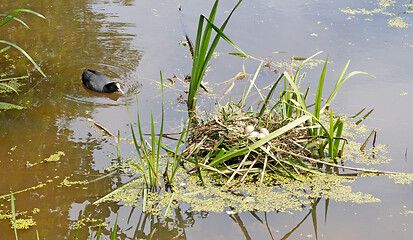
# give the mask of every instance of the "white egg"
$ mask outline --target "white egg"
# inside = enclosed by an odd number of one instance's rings
[[[247,135],[253,132],[254,131],[254,127],[250,125],[249,125],[247,126],[246,126],[244,130],[244,134]]]
[[[257,136],[258,139],[261,139],[265,137],[266,135],[262,133],[259,133]]]
[[[251,138],[255,138],[260,134],[256,131],[251,132],[249,135]]]
[[[265,128],[261,128],[260,131],[260,133],[264,134],[265,136],[269,135],[269,131]]]

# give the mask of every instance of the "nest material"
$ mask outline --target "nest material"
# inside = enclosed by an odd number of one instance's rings
[[[239,149],[253,144],[256,140],[243,133],[246,126],[251,125],[257,130],[262,127],[266,127],[270,133],[289,123],[277,121],[271,116],[265,116],[261,118],[254,117],[250,114],[239,111],[228,116],[221,113],[216,115],[215,117],[192,129],[189,142],[195,146],[202,143],[197,153],[198,159],[204,159],[203,164],[207,164],[218,152],[224,150],[229,151],[232,149]],[[292,157],[284,153],[276,150],[279,149],[309,157],[311,156],[311,151],[298,142],[303,139],[307,139],[305,143],[306,145],[308,142],[307,130],[303,129],[294,129],[273,139],[264,145],[269,152],[278,159],[291,159]],[[262,149],[258,148],[248,154],[249,163],[255,162],[255,166],[262,169],[267,154]],[[231,169],[239,165],[245,156],[238,156],[223,163],[220,167]],[[267,162],[275,166],[282,164],[269,157]],[[210,156],[205,159],[208,154]]]

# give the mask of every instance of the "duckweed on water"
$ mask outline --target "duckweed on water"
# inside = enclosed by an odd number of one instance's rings
[[[345,9],[341,9],[341,12],[352,16],[359,15],[372,15],[381,14],[387,16],[394,16],[400,14],[399,12],[392,12],[392,10],[397,9],[395,5],[399,2],[395,1],[384,0],[380,0],[376,2],[377,7],[370,10],[363,8],[352,9],[348,7]],[[411,24],[406,23],[402,17],[396,17],[391,19],[390,18],[387,22],[389,27],[404,28],[408,28]],[[403,12],[405,13],[409,13],[413,12],[411,9],[412,8],[411,4],[404,4],[406,5],[397,6],[398,8],[401,7],[407,9]],[[371,19],[364,19],[367,20],[373,20]]]
[[[391,27],[404,28],[408,28],[411,24],[406,23],[402,17],[398,17],[388,20],[388,25]]]
[[[233,184],[225,186],[222,180],[210,177],[204,177],[204,187],[200,184],[199,179],[195,176],[190,176],[181,170],[172,189],[174,193],[172,208],[179,207],[180,203],[188,204],[191,211],[199,212],[203,211],[214,212],[223,212],[229,210],[237,213],[247,211],[262,211],[267,212],[271,211],[290,212],[299,211],[305,209],[310,206],[314,199],[321,198],[332,199],[338,202],[367,203],[379,202],[380,200],[369,194],[358,192],[353,192],[350,184],[357,178],[333,175],[325,176],[300,176],[299,179],[295,180],[277,175],[266,175],[265,184],[257,183],[251,178],[237,186]],[[130,183],[127,188],[123,188],[122,191],[118,191],[105,200],[124,202],[127,206],[138,206],[142,201],[141,197],[144,187],[144,182],[142,177]],[[172,192],[162,190],[149,193],[146,202],[146,212],[156,215],[163,215],[172,197]]]

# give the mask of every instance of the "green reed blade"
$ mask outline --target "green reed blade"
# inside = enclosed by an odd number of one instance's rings
[[[142,206],[142,212],[145,212],[146,211],[147,199],[148,188],[144,188],[143,191]]]
[[[12,191],[10,194],[11,207],[12,213],[12,221],[15,237],[16,240],[18,240],[17,230],[16,225],[16,218],[15,205],[15,201],[14,203],[15,199]]]
[[[336,122],[337,124],[336,133],[335,137],[338,138],[340,138],[342,135],[342,133],[344,125],[343,121],[339,118],[338,118]],[[334,157],[337,157],[338,155],[340,139],[335,139],[334,142],[334,147],[335,151],[334,153]]]
[[[4,83],[0,83],[0,85],[6,88],[8,88],[12,90],[13,91],[18,94],[18,91],[14,88],[9,85]]]
[[[334,132],[334,123],[332,107],[330,109],[330,114],[329,129],[328,138],[329,152],[329,156],[330,158],[334,158],[334,148],[333,144]]]
[[[110,239],[113,240],[115,239],[116,235],[117,224],[118,218],[118,214],[115,221],[115,224],[112,232],[111,235]]]
[[[3,43],[13,47],[17,49],[22,53],[25,55],[25,56],[35,67],[45,78],[46,76],[41,69],[35,62],[27,53],[26,51],[25,51],[21,48],[15,44],[7,41],[1,40],[0,39],[0,43]]]
[[[78,239],[78,235],[80,230],[81,225],[80,223],[77,229],[76,234],[74,238],[74,240],[77,240]],[[86,204],[83,211],[82,212],[81,217],[79,221],[82,221],[84,217],[85,212],[88,205]]]
[[[346,64],[341,73],[332,92],[326,102],[322,110],[320,111],[322,111],[329,105],[330,101],[332,101],[336,95],[341,85],[345,83],[349,78],[358,74],[364,74],[369,76],[375,78],[375,77],[365,72],[359,71],[354,71],[350,73],[343,78],[344,75],[349,65],[350,61],[350,59]]]
[[[161,145],[162,141],[164,124],[164,95],[163,82],[162,73],[160,70],[161,93],[162,97],[161,98],[161,124],[160,129],[159,138],[157,142],[158,146],[157,152],[156,163],[156,172],[158,172],[159,168],[159,161]],[[156,140],[156,138],[153,139]]]
[[[200,15],[197,32],[197,37],[195,45],[190,84],[187,105],[189,110],[192,111],[195,109],[196,103],[196,95],[200,86],[208,64],[217,45],[219,40],[222,36],[231,42],[233,42],[222,33],[226,26],[230,18],[235,10],[243,0],[240,0],[237,5],[233,8],[231,12],[219,30],[214,24],[214,22],[218,4],[219,0],[216,0],[209,16],[207,19],[204,15]],[[217,33],[211,45],[209,45],[211,38],[212,29],[214,29]],[[204,30],[203,28],[203,23],[205,20],[207,23]]]
[[[152,229],[148,238],[148,240],[152,240],[152,238],[156,230],[156,227]]]
[[[25,107],[9,103],[1,102],[0,103],[0,109],[17,109],[19,110],[27,108]]]
[[[294,77],[295,84],[296,83],[297,83],[299,72],[300,74],[301,69],[307,61],[309,61],[314,57],[323,52],[321,51],[320,51],[316,53],[303,61],[301,63],[297,69],[296,73]]]
[[[269,103],[272,98],[274,92],[278,84],[283,77],[283,74],[280,75],[280,76],[274,84],[270,90],[270,91],[267,95],[264,103],[259,113],[258,117],[262,117]]]
[[[181,156],[180,154],[178,158],[178,152],[180,145],[181,144],[184,137],[186,133],[186,129],[184,128],[181,133],[180,136],[180,137],[177,143],[174,154],[174,158],[172,170],[170,178],[170,183],[172,183],[179,166],[181,161]]]
[[[249,88],[248,89],[246,93],[244,94],[246,95],[243,94],[241,99],[240,108],[242,108],[244,104],[246,99],[252,88],[255,83],[256,80],[262,66],[264,62],[265,61],[261,61],[259,66],[256,71],[256,73],[255,73],[253,78],[250,82]]]
[[[96,240],[100,240],[101,230],[101,228],[102,224],[100,223],[98,228],[97,237],[96,235]]]
[[[167,217],[169,213],[170,209],[171,206],[174,199],[174,196],[175,192],[173,192],[169,201],[165,212],[164,217]]]
[[[30,13],[37,16],[42,18],[44,19],[46,18],[42,15],[34,11],[27,9],[15,9],[9,13],[4,17],[2,18],[5,19],[0,22],[0,26],[2,26],[6,24],[8,22],[14,18],[15,18],[15,16],[21,12],[25,12]]]
[[[322,96],[324,84],[325,77],[327,64],[328,62],[328,56],[327,59],[326,58],[325,63],[319,80],[318,85],[315,101],[314,114],[314,115],[318,120],[320,117],[320,112],[321,108]]]
[[[3,19],[8,18],[12,18],[9,20],[13,20],[12,19],[17,21],[23,25],[25,27],[29,29],[31,28],[25,23],[25,22],[20,19],[16,17],[12,17],[7,14],[0,14],[0,16],[3,16]],[[0,23],[0,26],[4,25],[5,23],[4,24]]]
[[[0,50],[0,54],[6,51],[11,48],[11,46],[7,46],[1,49]]]
[[[302,95],[299,90],[295,82],[290,76],[287,72],[284,72],[284,76],[288,81],[294,92],[297,98],[301,108],[306,111],[307,111],[307,109],[306,102],[305,104],[303,97],[302,99]]]

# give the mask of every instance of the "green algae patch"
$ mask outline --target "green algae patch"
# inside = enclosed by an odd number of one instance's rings
[[[37,224],[36,223],[32,218],[19,218],[21,219],[16,219],[14,223],[11,220],[11,228],[17,227],[15,228],[17,229],[28,229],[33,226]]]
[[[14,226],[18,229],[28,229],[33,226],[37,224],[36,223],[32,216],[28,215],[28,211],[21,211],[23,212],[17,211],[15,214],[16,218],[14,222],[13,221],[13,215],[11,211],[0,210],[0,220],[7,219],[9,220],[11,228],[14,228]],[[40,211],[38,208],[35,208],[29,212],[36,214]]]
[[[56,162],[60,161],[60,158],[63,156],[65,156],[65,153],[63,151],[59,151],[54,154],[53,154],[39,162],[33,163],[29,163],[31,162],[27,161],[26,166],[29,167],[33,167],[39,164],[47,163]]]
[[[391,27],[404,28],[408,28],[411,24],[406,23],[403,19],[402,17],[398,17],[388,20],[388,25]]]
[[[384,0],[380,0],[375,3],[376,7],[371,9],[361,8],[351,9],[353,8],[348,7],[344,9],[339,9],[343,13],[352,16],[352,17],[346,19],[353,19],[357,15],[366,15],[371,16],[379,14],[391,17],[399,14],[399,12],[395,12],[396,6],[397,2],[395,1]],[[408,28],[411,24],[405,22],[403,17],[396,17],[387,20],[388,25],[389,27],[404,28]],[[405,13],[410,13],[412,12],[411,8],[411,4],[405,4],[400,6],[406,9]]]
[[[90,182],[86,180],[76,181],[71,181],[69,180],[70,176],[66,176],[68,177],[65,177],[62,181],[57,187],[69,187],[73,185],[85,185],[89,183]]]
[[[398,184],[411,184],[413,181],[413,174],[391,174],[393,175],[388,175],[388,178],[394,180],[395,183]]]
[[[314,176],[306,175],[298,176],[296,180],[290,178],[272,174],[266,175],[264,183],[255,182],[252,176],[241,184],[233,184],[225,185],[223,179],[219,179],[209,176],[204,176],[204,186],[200,183],[198,177],[188,175],[181,169],[174,185],[169,191],[161,190],[149,192],[145,201],[141,197],[145,187],[141,177],[127,184],[127,186],[105,198],[105,201],[118,201],[130,206],[139,206],[145,202],[145,212],[162,216],[166,213],[166,208],[177,208],[182,204],[188,204],[191,211],[198,212],[204,211],[221,213],[222,212],[231,212],[238,213],[248,211],[260,211],[267,212],[274,211],[291,213],[305,209],[311,206],[315,199],[320,198],[332,199],[338,202],[365,203],[371,203],[380,202],[380,199],[376,198],[372,195],[353,191],[351,185],[356,179],[355,177],[345,177],[336,175],[322,176]]]

